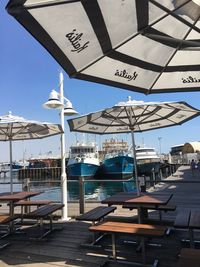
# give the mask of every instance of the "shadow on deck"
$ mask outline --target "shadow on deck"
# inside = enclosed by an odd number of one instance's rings
[[[105,261],[107,255],[111,255],[111,240],[110,236],[106,236],[101,242],[103,248],[97,249],[83,248],[79,245],[92,241],[93,234],[88,231],[89,224],[83,222],[71,221],[64,224],[63,230],[52,233],[46,240],[38,241],[31,240],[27,241],[24,240],[24,234],[20,237],[10,237],[11,245],[8,247],[0,251],[0,266],[4,267],[9,266],[18,266],[22,267],[29,266],[47,267],[54,266],[82,266],[86,267],[93,266],[100,266],[101,263]],[[176,267],[178,262],[178,255],[180,252],[181,247],[185,247],[189,246],[180,242],[183,237],[187,238],[189,233],[182,231],[172,230],[169,236],[165,236],[164,238],[150,240],[156,243],[160,243],[163,247],[147,247],[147,262],[153,262],[153,259],[159,259],[159,267]],[[130,261],[141,261],[141,253],[136,251],[136,245],[124,244],[123,240],[132,240],[131,236],[119,236],[117,239],[117,255]],[[28,231],[32,231],[31,235],[33,235],[36,228],[34,227]],[[124,264],[117,264],[117,266],[127,266]],[[114,263],[108,265],[111,266],[115,266]],[[197,238],[199,235],[194,234]]]

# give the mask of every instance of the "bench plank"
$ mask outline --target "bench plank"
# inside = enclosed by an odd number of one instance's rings
[[[49,200],[23,200],[19,201],[15,203],[14,202],[14,206],[38,206],[45,205],[53,203],[53,201]]]
[[[18,218],[17,216],[4,215],[0,215],[0,224],[8,223]]]
[[[115,211],[116,209],[116,207],[110,206],[109,207],[105,206],[99,206],[77,217],[76,220],[83,221],[91,221],[93,225],[97,222],[99,222],[104,219],[104,217],[110,213]],[[83,244],[80,246],[85,247],[102,247],[98,245],[97,245],[100,240],[104,237],[104,234],[100,236],[96,237],[94,232],[93,241],[93,242],[89,244]]]
[[[77,217],[76,220],[86,221],[90,221],[94,222],[95,221],[99,221],[104,218],[104,217],[110,213],[115,211],[116,209],[116,207],[111,206],[109,207],[103,206],[99,206],[95,208]]]
[[[189,224],[191,212],[190,210],[182,210],[179,212],[178,213],[175,219],[174,226],[176,228],[188,228],[189,226]]]
[[[191,213],[190,217],[189,228],[200,229],[200,210],[192,210]]]
[[[0,224],[2,225],[7,224],[13,221],[19,217],[17,216],[13,216],[2,214],[0,216]],[[5,238],[6,237],[10,234],[10,230],[8,230],[4,233],[1,233],[0,238],[1,239]],[[0,250],[6,247],[10,244],[10,242],[6,242],[4,243],[0,243]]]
[[[157,206],[153,205],[152,206],[146,205],[148,206],[142,206],[145,208],[151,210],[158,210],[167,212],[168,211],[174,211],[176,210],[176,206],[174,205],[161,205]],[[126,204],[121,207],[125,208],[132,209],[137,209],[138,207],[139,206],[128,204]]]
[[[24,218],[29,218],[36,219],[45,218],[52,214],[54,212],[63,208],[65,206],[62,204],[48,204],[50,205],[45,205],[33,211],[32,211],[29,213],[23,215]]]
[[[56,211],[62,209],[64,206],[64,204],[49,204],[40,207],[33,211],[25,214],[24,213],[23,218],[29,219],[33,219],[40,220],[40,233],[39,237],[33,239],[35,239],[40,240],[45,237],[49,234],[54,230],[58,230],[57,229],[53,229],[53,223],[52,214]],[[44,226],[43,219],[48,219],[49,221],[49,229],[47,230],[44,229]]]

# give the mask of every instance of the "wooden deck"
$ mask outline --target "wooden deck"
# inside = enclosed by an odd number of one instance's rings
[[[89,267],[98,266],[105,260],[107,255],[111,253],[111,240],[107,236],[102,242],[104,249],[93,249],[79,247],[81,243],[87,243],[92,240],[92,234],[88,230],[89,223],[76,221],[73,218],[79,214],[79,208],[77,203],[69,203],[69,214],[72,218],[68,223],[62,223],[63,230],[54,232],[49,236],[47,240],[42,241],[24,240],[24,236],[19,237],[14,236],[10,238],[11,245],[0,251],[0,267],[14,266],[17,267],[53,267],[70,266],[68,267],[78,266]],[[195,177],[192,177],[188,166],[183,166],[173,175],[167,179],[171,182],[167,184],[163,183],[157,184],[153,190],[158,190],[163,193],[170,192],[174,194],[172,199],[170,200],[170,204],[175,204],[179,208],[174,212],[164,213],[163,219],[166,220],[169,225],[173,225],[174,218],[178,210],[182,208],[200,208],[200,183],[173,183],[174,179],[181,181],[200,181],[200,173],[197,173]],[[151,240],[162,243],[162,247],[147,247],[147,261],[150,262],[155,258],[159,259],[159,267],[176,267],[178,263],[178,257],[181,247],[188,246],[180,243],[182,237],[188,237],[188,232],[177,230],[172,229],[171,234],[159,240]],[[132,260],[141,261],[141,253],[136,251],[135,246],[122,243],[122,237],[118,237],[118,255]],[[134,212],[117,207],[117,211],[110,218],[115,219],[117,215],[118,217],[128,217],[134,221]],[[100,204],[98,203],[86,203],[86,211]],[[151,212],[150,216],[152,221],[158,217],[158,212]],[[200,234],[195,232],[195,238],[200,238]],[[127,266],[124,264],[117,264],[117,266]],[[34,233],[35,229],[34,227],[31,232]],[[114,267],[115,264],[108,265]],[[130,239],[130,236],[125,237]]]

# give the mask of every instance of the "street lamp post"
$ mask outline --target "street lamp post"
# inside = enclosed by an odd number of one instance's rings
[[[64,79],[63,74],[64,73],[60,72],[59,79],[59,93],[54,90],[52,90],[50,94],[49,99],[46,103],[43,104],[43,107],[49,109],[60,109],[60,116],[61,124],[63,131],[60,138],[61,142],[61,194],[62,199],[61,197],[62,202],[64,205],[64,207],[62,211],[62,220],[65,221],[69,220],[68,214],[67,191],[67,183],[66,166],[66,162],[65,141],[65,129],[64,116],[67,116],[79,114],[73,108],[71,103],[68,99],[64,97],[63,83]],[[65,102],[66,100],[66,104],[65,106]]]

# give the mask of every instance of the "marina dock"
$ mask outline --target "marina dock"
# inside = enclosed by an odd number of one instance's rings
[[[78,266],[87,267],[99,266],[106,259],[106,255],[111,254],[111,239],[107,237],[102,241],[105,249],[100,249],[82,248],[79,244],[86,243],[92,240],[92,234],[88,230],[89,223],[76,221],[75,217],[79,215],[79,203],[73,202],[69,204],[69,215],[72,219],[66,223],[62,223],[63,231],[56,231],[49,236],[47,240],[41,241],[25,240],[14,237],[9,237],[11,244],[10,246],[0,251],[0,266],[3,267],[13,266],[18,267],[59,267],[63,266],[72,267]],[[180,242],[182,237],[187,238],[188,234],[186,231],[174,230],[173,225],[174,220],[178,211],[183,208],[187,208],[198,209],[200,201],[200,173],[196,172],[193,178],[189,166],[181,166],[174,174],[156,185],[149,191],[158,191],[164,194],[167,192],[174,194],[169,203],[177,206],[176,211],[164,213],[163,218],[164,222],[172,228],[170,235],[165,237],[160,240],[162,247],[152,247],[147,249],[147,261],[151,262],[153,258],[159,258],[159,267],[178,267],[180,248],[189,246]],[[117,246],[118,255],[135,260],[140,261],[141,257],[140,252],[136,252],[136,248],[132,245],[122,244],[119,238]],[[122,219],[126,216],[126,220],[134,220],[135,212],[124,209],[118,206],[116,212],[111,216],[110,214],[110,219]],[[85,204],[86,211],[100,205],[100,202],[89,202]],[[150,218],[154,224],[158,217],[157,211],[150,212]],[[108,266],[127,266],[124,264],[116,264],[113,263]],[[195,238],[200,239],[200,234],[195,232]]]

